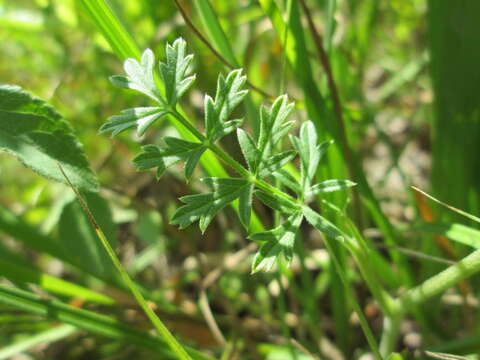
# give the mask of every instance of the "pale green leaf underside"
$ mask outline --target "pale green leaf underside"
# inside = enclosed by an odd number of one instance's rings
[[[1,85],[0,90],[0,149],[14,155],[25,165],[43,176],[60,182],[67,183],[58,166],[60,164],[74,186],[85,190],[96,191],[98,186],[95,174],[91,170],[84,154],[83,147],[78,141],[68,123],[50,106],[43,101],[22,90],[19,86]]]
[[[112,132],[112,137],[130,128],[135,127],[139,136],[143,135],[148,128],[157,120],[169,112],[157,107],[140,107],[122,110],[120,115],[115,115],[109,118],[107,122],[102,125],[99,131],[101,133]]]

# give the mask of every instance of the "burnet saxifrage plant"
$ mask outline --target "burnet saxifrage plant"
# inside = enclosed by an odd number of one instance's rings
[[[271,269],[279,256],[283,255],[288,264],[292,261],[296,234],[304,219],[328,237],[341,241],[345,241],[345,234],[329,221],[308,206],[308,202],[318,194],[345,189],[356,184],[347,180],[328,180],[313,184],[319,163],[331,142],[318,143],[316,131],[312,122],[308,121],[301,125],[299,136],[289,135],[294,149],[276,153],[276,145],[294,128],[294,121],[286,121],[293,109],[293,104],[289,103],[286,95],[279,96],[270,107],[260,107],[260,132],[257,139],[241,128],[243,119],[229,119],[232,112],[244,99],[248,91],[244,89],[246,79],[241,70],[232,70],[226,77],[219,75],[215,97],[204,95],[204,133],[197,129],[176,109],[177,102],[193,84],[197,75],[191,74],[192,54],[186,54],[186,42],[181,37],[172,44],[167,44],[165,61],[159,63],[159,73],[164,86],[164,96],[158,89],[155,78],[155,60],[153,52],[149,49],[145,50],[140,62],[128,58],[123,65],[127,76],[111,76],[111,81],[117,86],[138,91],[151,99],[156,106],[134,108],[123,110],[120,115],[113,116],[100,128],[100,132],[112,132],[112,137],[135,126],[139,135],[143,135],[154,122],[167,115],[171,115],[189,130],[197,141],[189,141],[174,137],[164,137],[161,145],[150,144],[142,147],[142,152],[132,160],[139,170],[155,169],[158,180],[170,166],[183,160],[185,179],[190,179],[198,162],[207,149],[211,151],[237,173],[238,177],[209,177],[201,179],[211,192],[185,196],[179,199],[185,204],[178,208],[170,222],[184,228],[197,221],[203,233],[217,212],[238,199],[238,215],[241,223],[248,233],[252,208],[252,197],[256,197],[267,206],[282,214],[283,222],[277,227],[268,231],[250,234],[248,238],[261,244],[252,262],[252,272]],[[215,144],[223,137],[235,131],[248,168],[244,167]],[[298,155],[300,159],[300,179],[296,178],[282,168]],[[273,179],[296,195],[290,195],[269,183]]]

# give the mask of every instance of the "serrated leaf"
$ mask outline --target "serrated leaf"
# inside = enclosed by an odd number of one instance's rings
[[[265,242],[259,249],[254,258],[252,265],[252,274],[262,270],[267,271],[271,270],[277,259],[280,254],[283,254],[288,264],[290,264],[293,258],[295,237],[303,218],[303,214],[300,211],[291,216],[281,225],[269,231],[250,235],[249,238],[254,241]]]
[[[121,115],[115,115],[110,117],[107,122],[102,125],[99,131],[101,133],[112,132],[112,136],[115,136],[123,131],[136,126],[138,135],[143,135],[148,128],[155,121],[168,113],[168,112],[158,107],[140,107],[138,108],[132,108],[121,111]]]
[[[181,38],[176,39],[172,45],[167,44],[166,49],[166,61],[160,63],[160,73],[164,83],[167,102],[170,106],[174,107],[178,100],[188,89],[193,83],[197,75],[190,75],[190,65],[194,56],[192,54],[186,55],[186,42]]]
[[[191,151],[186,159],[184,172],[185,176],[185,177],[188,181],[191,177],[195,168],[204,152],[205,152],[207,148],[203,146],[199,146],[196,150]]]
[[[265,177],[282,168],[286,164],[290,161],[296,156],[297,152],[292,150],[289,150],[272,156],[267,159],[263,162],[262,161],[261,167],[259,173],[259,177],[261,178]]]
[[[204,232],[215,215],[222,209],[233,201],[241,196],[245,193],[247,187],[252,186],[247,180],[236,178],[206,178],[201,180],[212,189],[212,192],[202,194],[185,196],[179,199],[186,204],[176,210],[171,220],[171,224],[179,225],[181,229],[186,227],[199,220],[200,230]]]
[[[270,150],[273,145],[272,140],[275,136],[275,140],[278,141],[279,137],[274,135],[276,133],[284,133],[284,129],[282,126],[287,118],[293,110],[293,103],[288,104],[288,97],[284,94],[276,99],[270,108],[262,107],[260,114],[260,133],[258,141],[258,147],[262,155],[262,160],[266,157],[270,156]]]
[[[95,174],[91,170],[84,153],[83,147],[75,136],[71,127],[55,109],[40,99],[33,96],[19,87],[10,85],[0,85],[0,150],[11,154],[18,158],[23,164],[43,176],[63,183],[67,183],[58,165],[59,163],[74,186],[85,190],[96,191],[98,186]]]
[[[238,69],[230,72],[225,79],[221,74],[218,79],[215,100],[206,94],[204,107],[205,109],[205,126],[207,137],[211,142],[218,140],[222,133],[217,130],[224,129],[224,125],[235,108],[245,97],[248,91],[243,89],[246,79],[246,77],[242,75],[242,70]]]
[[[251,213],[252,207],[252,198],[254,187],[251,183],[250,186],[246,186],[241,194],[239,198],[239,217],[242,224],[247,231],[248,231],[250,224]]]
[[[280,139],[281,139],[290,132],[295,124],[295,121],[289,121],[287,122],[282,124],[276,128],[273,134],[272,135],[272,142],[273,144],[277,144]]]
[[[298,204],[292,202],[285,198],[278,196],[268,194],[260,190],[255,191],[255,196],[267,206],[276,211],[286,214],[290,214],[297,211],[301,208]]]
[[[132,58],[125,60],[124,65],[124,70],[127,76],[118,76],[118,75],[110,77],[110,81],[117,86],[138,91],[148,96],[159,103],[163,103],[160,97],[154,80],[153,69],[155,59],[153,53],[150,49],[146,49],[142,55],[140,62]]]
[[[251,136],[246,132],[242,129],[237,129],[237,136],[241,150],[245,159],[250,170],[254,172],[256,169],[259,156],[259,152]]]
[[[234,119],[236,120],[231,120],[224,123],[220,125],[215,129],[214,129],[212,137],[213,141],[214,141],[223,137],[229,134],[239,128],[243,123],[243,119]]]
[[[283,186],[287,187],[292,190],[297,194],[303,193],[302,192],[302,188],[300,184],[297,179],[292,176],[289,172],[283,169],[278,169],[272,174],[274,178],[280,182]]]
[[[336,226],[313,210],[307,206],[303,206],[302,211],[304,215],[308,222],[318,230],[323,233],[327,236],[334,239],[342,242],[345,240],[344,236],[340,230]]]
[[[311,121],[303,123],[300,130],[300,137],[291,136],[291,141],[293,145],[299,152],[301,163],[301,178],[302,186],[306,191],[310,186],[311,182],[315,175],[320,159],[320,149],[317,143],[317,136],[315,128]]]
[[[136,156],[133,161],[139,171],[143,171],[157,167],[157,178],[160,178],[164,173],[167,168],[182,160],[186,160],[185,169],[185,176],[188,180],[191,176],[195,167],[206,148],[203,144],[170,137],[165,137],[165,147],[161,147],[154,145],[149,145],[142,147],[143,152]]]
[[[315,196],[321,193],[327,193],[336,191],[343,190],[356,185],[357,184],[351,181],[347,180],[330,179],[332,180],[327,180],[320,183],[314,185],[305,193],[305,197],[307,198]]]

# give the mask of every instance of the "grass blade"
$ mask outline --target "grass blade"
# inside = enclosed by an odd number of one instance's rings
[[[90,222],[94,229],[101,243],[116,269],[119,273],[122,279],[131,292],[146,315],[170,348],[176,354],[179,359],[186,360],[192,359],[183,347],[171,333],[161,320],[149,306],[134,282],[123,267],[120,261],[107,238],[87,206],[79,192],[70,182],[62,167],[59,164],[59,167],[70,186],[75,193],[80,204],[88,217]]]
[[[13,281],[36,284],[46,290],[56,294],[72,297],[79,298],[83,300],[99,304],[110,305],[114,304],[115,300],[107,296],[62,279],[54,277],[34,269],[24,266],[0,260],[0,274]]]
[[[115,318],[82,309],[75,308],[56,300],[47,300],[35,294],[22,290],[10,287],[4,285],[0,285],[0,303],[49,319],[66,323],[95,334],[126,342],[137,345],[150,350],[167,358],[172,358],[172,354],[168,349],[164,341],[160,339],[134,329],[121,322]],[[190,355],[198,359],[212,360],[206,356],[191,348],[187,348]]]
[[[73,325],[64,325],[56,326],[52,328],[29,337],[25,339],[19,341],[0,349],[0,360],[8,359],[15,355],[23,352],[39,344],[43,344],[57,341],[69,336],[77,330]]]

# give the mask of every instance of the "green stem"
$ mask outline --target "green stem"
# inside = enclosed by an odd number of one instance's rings
[[[402,310],[409,308],[413,305],[417,305],[453,286],[459,282],[480,271],[480,250],[477,250],[472,253],[455,264],[449,267],[443,271],[428,279],[418,286],[411,289],[399,298],[398,302]]]
[[[133,281],[123,267],[110,244],[106,238],[102,230],[96,226],[95,230],[99,239],[114,265],[120,274],[123,280],[132,293],[136,300],[139,304],[148,318],[155,327],[161,336],[169,346],[173,352],[177,355],[179,359],[190,360],[192,359],[185,350],[155,313],[148,305],[145,299],[138,289]]]
[[[421,284],[409,290],[394,302],[394,306],[396,315],[396,319],[392,319],[388,326],[384,329],[384,333],[382,339],[381,350],[383,354],[391,352],[397,341],[399,333],[398,329],[402,318],[409,310],[446,290],[461,281],[480,271],[480,250],[477,250],[472,253],[455,264],[449,267],[443,271],[426,280]]]
[[[146,315],[173,352],[177,355],[179,359],[186,360],[193,360],[190,356],[155,313],[148,305],[145,299],[122,265],[120,261],[103,232],[78,191],[72,184],[61,166],[59,165],[60,170],[75,193],[82,208],[85,212],[97,235],[101,243],[119,274]]]
[[[380,353],[384,356],[389,356],[393,351],[397,342],[399,334],[401,321],[403,317],[398,315],[392,316],[386,316],[383,321],[383,325],[382,334],[380,345]]]

